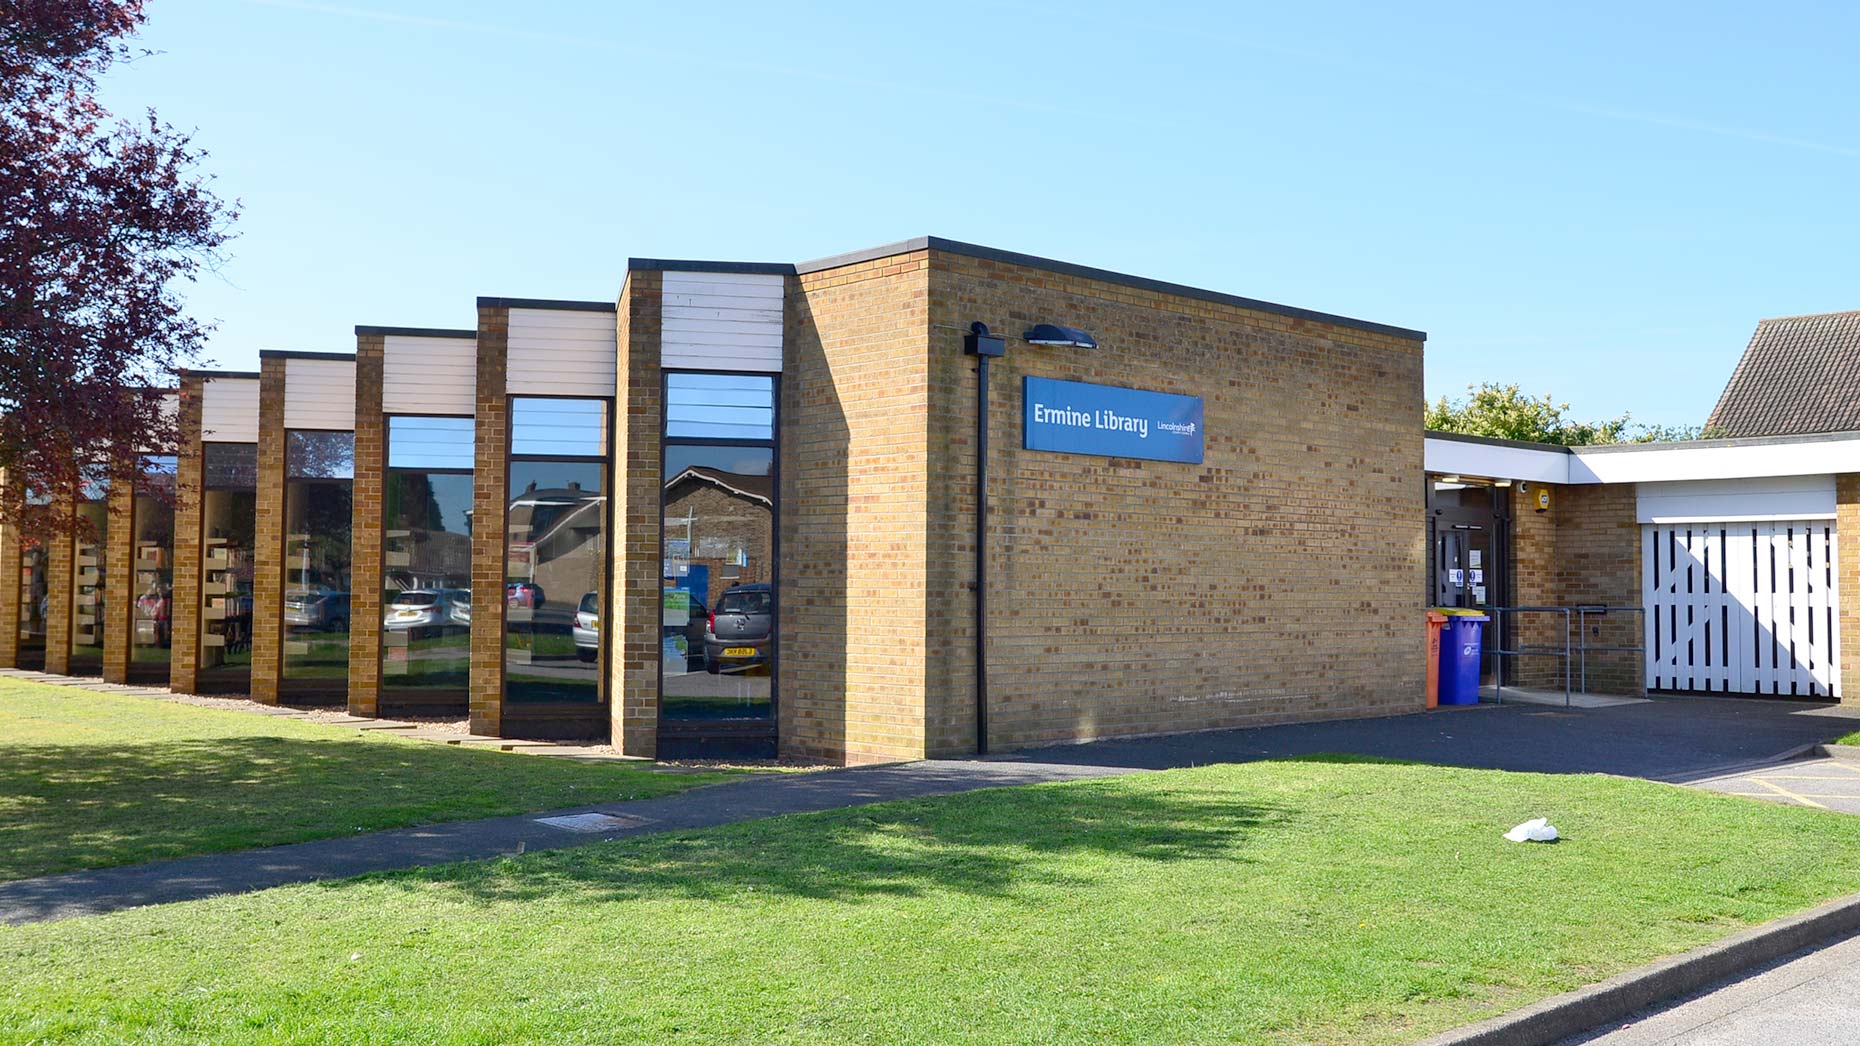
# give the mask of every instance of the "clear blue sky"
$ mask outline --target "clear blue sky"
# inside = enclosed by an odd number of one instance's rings
[[[209,148],[221,191],[244,202],[229,265],[190,292],[198,312],[221,321],[210,352],[221,367],[253,368],[258,348],[351,351],[355,323],[469,328],[476,295],[612,299],[629,256],[798,261],[928,233],[1426,330],[1430,396],[1490,378],[1556,394],[1585,418],[1629,411],[1648,423],[1701,422],[1759,317],[1859,308],[1860,178],[1860,12],[1851,5],[1643,4],[922,4],[315,2],[292,0],[150,0],[149,57],[113,73],[105,97],[121,113],[151,104]]]

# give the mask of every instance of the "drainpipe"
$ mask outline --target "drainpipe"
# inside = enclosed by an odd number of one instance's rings
[[[987,707],[988,696],[986,609],[986,544],[990,359],[1004,355],[1005,339],[990,334],[986,325],[978,321],[973,324],[964,339],[964,353],[976,359],[977,388],[976,411],[976,451],[974,599],[974,686],[976,755],[988,755]]]

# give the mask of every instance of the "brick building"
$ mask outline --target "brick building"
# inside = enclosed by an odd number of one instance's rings
[[[188,372],[176,392],[183,445],[143,468],[172,498],[138,496],[117,476],[60,503],[96,522],[83,538],[38,547],[0,531],[0,560],[21,565],[20,585],[0,586],[0,663],[26,664],[36,635],[47,667],[294,704],[345,704],[354,715],[461,714],[482,735],[606,738],[638,756],[714,750],[863,763],[1121,736],[1420,710],[1426,664],[1417,621],[1424,606],[1609,608],[1607,613],[1513,612],[1493,638],[1505,647],[1560,647],[1573,631],[1598,652],[1577,670],[1591,690],[1704,690],[1826,697],[1842,691],[1838,646],[1860,623],[1838,600],[1840,573],[1855,570],[1860,437],[1812,434],[1651,447],[1567,449],[1424,433],[1420,332],[927,237],[806,264],[632,260],[613,303],[480,297],[474,325],[457,329],[357,326],[354,353],[264,352],[259,373]],[[986,511],[978,514],[978,362],[988,358]],[[1561,685],[1562,659],[1513,658],[1507,684]],[[1775,363],[1741,368],[1735,400],[1744,419],[1763,416],[1760,375]],[[977,537],[988,600],[978,623]]]

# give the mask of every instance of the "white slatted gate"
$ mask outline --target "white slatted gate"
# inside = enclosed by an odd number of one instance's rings
[[[1833,520],[1643,525],[1642,556],[1645,598],[1646,685],[1649,689],[1741,693],[1827,699],[1839,696],[1838,599]]]

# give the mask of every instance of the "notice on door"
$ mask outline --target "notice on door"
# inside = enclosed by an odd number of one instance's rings
[[[1203,459],[1203,403],[1198,397],[1077,382],[1025,377],[1023,389],[1024,420],[1023,443],[1024,449],[1199,464]]]

